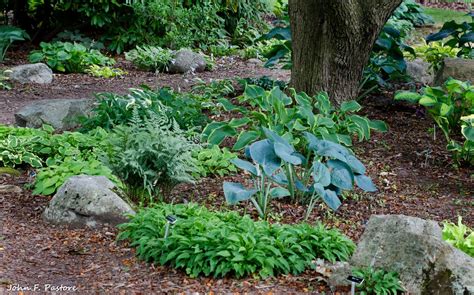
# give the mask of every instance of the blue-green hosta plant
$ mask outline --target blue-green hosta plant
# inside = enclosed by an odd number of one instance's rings
[[[423,89],[422,94],[411,92],[400,92],[395,95],[395,100],[404,100],[412,103],[416,103],[425,107],[430,115],[443,132],[448,142],[450,141],[451,134],[455,131],[459,130],[461,123],[461,117],[469,115],[474,113],[474,87],[468,82],[464,82],[450,78],[442,87],[427,87]]]
[[[242,119],[233,119],[227,122],[213,122],[207,125],[203,132],[203,139],[212,144],[218,145],[227,137],[237,137],[237,141],[233,147],[234,150],[239,150],[251,143],[265,137],[261,127],[265,127],[273,130],[300,148],[299,144],[304,132],[310,132],[323,139],[350,146],[352,145],[352,135],[357,135],[359,140],[370,139],[371,130],[386,131],[387,127],[384,122],[367,118],[356,114],[362,107],[355,101],[344,102],[338,110],[332,105],[327,94],[322,92],[312,97],[302,93],[291,90],[291,96],[286,95],[279,87],[275,87],[269,92],[260,87],[252,85],[246,85],[244,95],[240,98],[241,102],[249,104],[252,108],[238,107],[227,102],[224,106],[225,110],[238,112],[242,114]]]
[[[3,61],[5,57],[7,51],[9,47],[13,42],[18,41],[23,41],[27,39],[29,39],[29,35],[23,30],[19,28],[11,26],[5,25],[0,25],[0,61]]]
[[[443,233],[443,239],[450,244],[471,256],[474,257],[474,231],[462,223],[462,218],[463,217],[459,216],[457,225],[453,223],[449,222],[444,222]]]
[[[251,175],[254,186],[249,189],[238,183],[225,182],[223,186],[226,200],[229,204],[235,204],[242,201],[250,200],[258,212],[260,217],[264,219],[268,216],[269,205],[272,199],[276,198],[291,197],[294,201],[298,197],[305,197],[309,202],[306,218],[310,215],[317,200],[322,199],[331,209],[336,210],[342,205],[339,196],[343,190],[352,190],[356,185],[365,191],[374,192],[376,188],[371,179],[365,175],[366,168],[348,149],[334,142],[319,139],[311,133],[305,133],[307,143],[307,157],[299,153],[287,140],[270,130],[263,128],[267,139],[258,141],[250,145],[246,150],[246,154],[253,162],[237,159],[232,161],[237,167],[247,172]]]

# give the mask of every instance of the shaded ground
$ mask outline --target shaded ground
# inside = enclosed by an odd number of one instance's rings
[[[299,276],[283,276],[263,281],[251,278],[239,280],[233,279],[190,278],[182,272],[165,267],[148,265],[135,259],[133,250],[122,244],[115,244],[116,230],[109,227],[96,230],[74,230],[44,224],[40,216],[50,198],[39,196],[32,196],[30,190],[24,189],[22,193],[8,193],[0,195],[2,230],[0,240],[0,293],[13,283],[33,288],[36,283],[42,291],[44,284],[77,286],[79,294],[101,293],[114,294],[140,294],[194,292],[218,292],[287,293],[328,291],[324,283],[324,278],[315,271],[309,271]],[[393,102],[391,92],[367,99],[363,102],[365,112],[371,119],[383,119],[392,127],[388,133],[374,134],[371,141],[355,145],[355,149],[358,155],[368,167],[368,172],[381,190],[374,194],[363,194],[359,191],[348,195],[340,211],[332,214],[322,206],[317,208],[311,217],[311,221],[320,220],[343,231],[352,238],[358,240],[371,214],[402,214],[432,219],[440,222],[446,219],[455,221],[459,214],[470,227],[474,226],[474,179],[470,176],[474,171],[465,168],[455,169],[445,148],[446,144],[441,137],[436,138],[427,130],[433,127],[433,122],[413,107]],[[123,79],[109,80],[92,78],[82,75],[57,75],[52,85],[39,87],[16,85],[13,91],[0,91],[0,122],[12,123],[14,111],[27,103],[46,98],[79,98],[91,96],[94,92],[105,91],[125,92],[127,88],[145,83],[151,86],[171,86],[182,89],[190,88],[192,77],[177,75],[156,75],[135,71],[126,63],[121,63],[131,74]],[[223,208],[222,178],[208,178],[193,186],[183,184],[174,191],[175,200],[197,201],[213,208]],[[288,78],[288,73],[283,71],[273,71],[237,60],[233,62],[228,60],[221,65],[213,72],[198,74],[201,79],[271,75],[275,77]],[[275,202],[274,221],[293,223],[301,221],[305,207]],[[14,178],[7,176],[0,176],[0,184],[13,184],[23,187],[29,180],[25,177]],[[243,178],[241,176],[232,176],[225,179]],[[246,211],[254,212],[249,206]]]

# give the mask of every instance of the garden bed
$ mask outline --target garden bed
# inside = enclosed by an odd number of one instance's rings
[[[114,228],[106,227],[98,230],[72,229],[45,224],[41,215],[50,198],[31,195],[30,191],[24,189],[22,193],[2,193],[2,243],[1,247],[3,267],[0,278],[2,288],[12,284],[31,286],[39,282],[54,285],[74,285],[84,292],[131,293],[167,292],[230,292],[283,293],[328,291],[322,275],[313,270],[298,276],[288,275],[262,280],[252,278],[236,279],[189,278],[184,272],[165,267],[149,265],[135,259],[134,250],[123,243],[116,245],[115,240],[117,232]],[[456,222],[458,215],[463,217],[463,222],[470,227],[474,226],[474,184],[471,168],[454,168],[444,139],[440,136],[435,137],[428,130],[434,126],[434,122],[416,107],[392,100],[393,93],[385,93],[367,98],[363,101],[363,113],[371,119],[383,120],[391,127],[388,133],[374,133],[370,141],[355,144],[355,151],[360,159],[366,164],[368,172],[378,187],[380,192],[368,195],[358,191],[350,193],[337,213],[333,213],[322,207],[315,208],[309,222],[322,221],[329,226],[338,228],[355,241],[359,238],[370,215],[375,214],[402,214],[440,221],[447,220]],[[192,75],[151,74],[134,70],[128,62],[121,60],[118,65],[130,73],[123,78],[110,80],[93,78],[83,75],[56,75],[53,84],[46,86],[24,86],[17,84],[12,91],[0,91],[0,123],[13,123],[13,113],[21,107],[40,99],[59,98],[81,98],[88,97],[97,92],[108,91],[123,93],[130,87],[137,87],[143,83],[152,87],[168,86],[186,91],[194,83]],[[222,181],[241,181],[243,176],[237,176],[205,178],[195,185],[183,184],[174,189],[172,199],[177,202],[192,201],[205,205],[212,210],[230,208],[225,203],[222,187]],[[216,70],[196,75],[203,80],[269,75],[281,79],[289,79],[289,72],[281,70],[271,70],[241,61],[237,58],[226,58],[219,61]],[[283,202],[278,202],[271,205],[280,207],[270,217],[270,222],[296,223],[302,221],[306,207]],[[21,186],[29,182],[27,170],[18,178],[2,176],[0,183]],[[19,54],[12,58],[14,64],[21,64],[25,55]],[[238,205],[239,210],[256,213],[250,206]]]

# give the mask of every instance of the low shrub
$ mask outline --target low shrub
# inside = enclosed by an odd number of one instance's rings
[[[132,247],[136,248],[138,257],[146,261],[158,263],[185,270],[188,275],[195,277],[201,275],[219,277],[229,276],[242,277],[254,274],[265,277],[281,274],[299,274],[309,267],[315,258],[322,258],[333,262],[337,260],[346,261],[355,249],[354,243],[336,230],[326,228],[321,224],[314,226],[308,224],[288,225],[272,224],[262,221],[255,222],[248,216],[240,216],[234,212],[212,212],[195,204],[163,205],[140,210],[128,223],[120,225],[119,240],[129,240]],[[177,217],[177,223],[170,229],[168,238],[164,238],[166,218],[169,214]]]
[[[160,47],[148,46],[138,46],[132,50],[125,53],[126,60],[131,61],[134,65],[143,70],[150,71],[154,71],[163,72],[168,70],[168,64],[172,61],[173,57],[173,52],[168,49],[164,49]]]
[[[11,90],[12,88],[11,84],[7,81],[9,81],[9,77],[8,74],[12,71],[6,70],[0,70],[0,90]]]
[[[462,223],[462,217],[459,216],[457,224],[445,221],[443,224],[443,239],[450,244],[455,247],[469,255],[469,256],[474,257],[474,231]]]
[[[55,41],[57,42],[48,43],[42,42],[40,45],[41,49],[39,50],[32,51],[29,56],[29,60],[34,63],[39,62],[45,62],[54,71],[68,73],[83,73],[90,67],[94,65],[101,66],[110,66],[115,63],[114,59],[104,56],[99,50],[87,48],[83,44]]]

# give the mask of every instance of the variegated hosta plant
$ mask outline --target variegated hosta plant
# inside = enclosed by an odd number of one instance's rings
[[[275,198],[291,197],[293,201],[309,201],[305,218],[308,218],[318,199],[323,200],[330,209],[336,210],[340,207],[341,202],[338,196],[345,190],[352,190],[356,185],[363,190],[369,192],[375,192],[376,188],[371,179],[365,175],[367,169],[354,155],[351,151],[339,144],[325,140],[321,140],[311,133],[305,133],[307,147],[306,157],[296,151],[294,147],[285,139],[269,129],[263,128],[266,139],[255,142],[246,148],[246,155],[252,162],[240,159],[232,160],[233,164],[249,173],[252,178],[253,188],[250,189],[239,183],[225,182],[223,186],[226,200],[229,204],[235,204],[242,201],[251,201],[262,219],[266,219],[268,214],[270,201]]]

